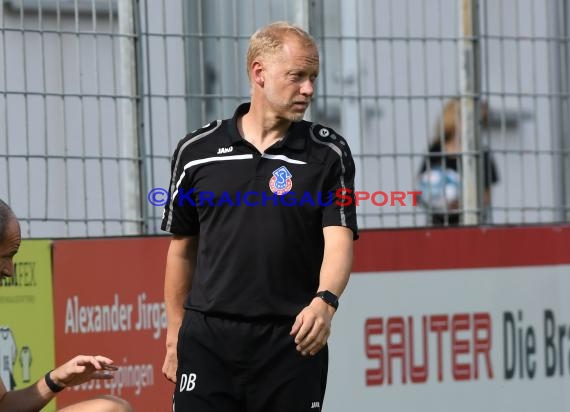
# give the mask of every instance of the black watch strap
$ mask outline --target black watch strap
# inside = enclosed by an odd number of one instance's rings
[[[44,379],[46,384],[52,392],[57,393],[62,391],[66,388],[62,386],[61,386],[56,383],[51,379],[50,374],[53,371],[49,371],[49,372],[45,374]]]
[[[328,304],[334,308],[335,310],[338,309],[339,303],[338,297],[334,294],[327,290],[323,290],[325,291],[320,291],[314,296],[322,299]]]

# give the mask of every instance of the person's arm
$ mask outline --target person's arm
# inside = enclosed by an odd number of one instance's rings
[[[61,388],[69,387],[78,385],[93,379],[113,379],[113,373],[117,368],[112,366],[113,360],[102,356],[91,356],[79,355],[49,373],[49,376],[55,385]],[[43,377],[38,382],[26,388],[8,392],[0,379],[0,412],[35,412],[40,410],[50,401],[55,397],[57,393],[52,391]]]
[[[323,230],[325,244],[318,291],[328,290],[340,298],[348,282],[352,266],[353,254],[353,242],[354,232],[350,228],[339,226],[326,226]],[[324,347],[330,334],[331,322],[335,309],[320,298],[314,298],[309,305],[302,310],[297,317],[291,331],[291,335],[295,337],[296,348],[304,355],[314,355]]]
[[[198,243],[198,236],[192,236],[184,237],[175,235],[171,240],[167,256],[164,290],[164,294],[166,309],[167,322],[166,345],[166,355],[162,370],[163,373],[167,379],[175,383],[176,381],[177,359],[177,346],[178,334],[184,315],[184,302],[191,288],[192,278],[195,268]]]

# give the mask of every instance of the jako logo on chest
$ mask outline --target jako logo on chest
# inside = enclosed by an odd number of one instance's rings
[[[224,147],[218,148],[217,154],[224,154],[229,153],[233,151],[233,146],[229,146],[231,147]]]

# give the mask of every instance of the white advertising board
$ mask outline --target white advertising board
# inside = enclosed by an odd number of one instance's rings
[[[364,411],[425,411],[500,412],[570,411],[570,265],[545,266],[357,273],[352,275],[334,319],[329,343],[330,361],[327,390],[323,410],[329,412]]]

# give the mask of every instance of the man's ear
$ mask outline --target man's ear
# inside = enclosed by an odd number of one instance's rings
[[[265,86],[264,85],[264,78],[265,74],[261,63],[255,60],[252,64],[252,81],[254,82],[261,87]]]

